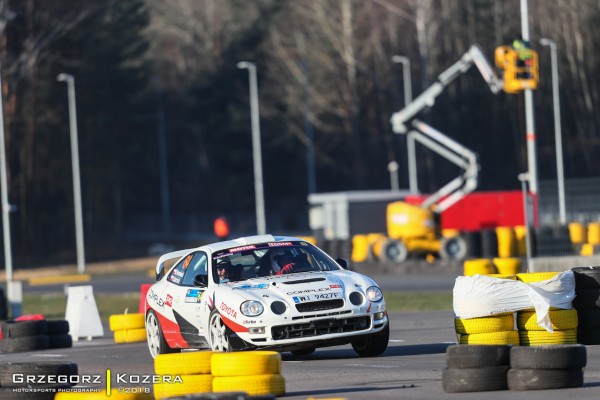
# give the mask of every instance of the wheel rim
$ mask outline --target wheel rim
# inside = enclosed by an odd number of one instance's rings
[[[228,338],[226,332],[226,327],[221,318],[218,314],[214,314],[211,318],[209,330],[210,341],[211,347],[213,351],[228,352]]]
[[[154,314],[152,312],[148,314],[146,325],[147,341],[149,350],[153,358],[156,358],[157,355],[160,354],[160,328],[157,320]]]

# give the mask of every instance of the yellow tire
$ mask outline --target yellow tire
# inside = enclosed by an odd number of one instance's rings
[[[552,333],[545,331],[519,331],[520,344],[523,346],[548,345],[553,344],[577,344],[577,329],[570,329],[568,330],[556,330]]]
[[[559,310],[549,311],[549,316],[554,330],[568,330],[577,328],[578,324],[578,317],[577,310],[573,309],[568,310]],[[530,311],[519,311],[517,314],[517,326],[520,331],[524,330],[529,331],[546,331],[543,327],[539,326],[537,322],[537,313]]]
[[[458,334],[475,334],[496,332],[509,331],[514,329],[514,318],[513,314],[509,314],[505,315],[493,316],[468,319],[455,318],[455,329]]]
[[[480,344],[501,345],[506,344],[519,345],[519,332],[515,330],[509,331],[497,332],[474,334],[461,334],[459,340],[459,344]]]
[[[515,275],[521,272],[522,263],[520,259],[516,258],[494,258],[493,261],[494,266],[497,268],[499,274],[508,275]]]
[[[111,331],[124,330],[145,328],[145,315],[142,313],[136,313],[132,314],[121,314],[111,315],[109,318],[109,326]]]
[[[189,394],[207,393],[213,391],[213,377],[210,375],[171,375],[171,382],[156,383],[153,385],[154,389],[154,395],[157,400],[159,400],[171,397]],[[181,378],[182,383],[174,381],[177,377]]]
[[[512,227],[496,227],[496,234],[498,242],[498,256],[502,258],[511,257],[515,256],[517,252],[516,246],[516,239],[514,231]]]
[[[217,352],[212,355],[211,364],[212,375],[216,377],[248,376],[251,372],[252,375],[273,375],[281,373],[281,356],[278,352],[270,351],[253,351],[251,352],[241,352],[223,353]]]
[[[515,226],[514,228],[516,243],[516,256],[522,257],[526,256],[526,236],[527,228],[524,226]]]
[[[577,222],[573,222],[568,224],[570,239],[573,244],[582,244],[587,242],[587,230],[586,226],[582,223]]]
[[[501,279],[517,280],[517,279],[516,275],[512,275],[496,274],[488,274],[487,276],[496,278]]]
[[[363,262],[367,260],[368,255],[369,245],[367,235],[356,235],[352,237],[352,251],[351,258],[353,262]]]
[[[479,274],[483,275],[490,274],[495,274],[497,273],[496,269],[492,263],[492,261],[488,259],[473,259],[464,261],[464,276],[471,276]]]
[[[600,223],[598,222],[592,222],[587,225],[587,243],[591,244],[592,245],[596,245],[600,244]]]
[[[79,392],[57,392],[54,397],[54,400],[131,400],[151,400],[155,397],[150,393],[144,393],[147,388],[141,387],[128,387],[129,393],[124,393],[112,388],[110,398],[104,389],[98,392],[87,392],[83,393]]]
[[[536,273],[521,273],[517,274],[517,280],[527,283],[538,282],[548,280],[559,274],[559,272],[538,272]]]
[[[114,337],[115,343],[128,343],[143,342],[147,340],[146,331],[145,329],[131,329],[127,330],[120,330],[114,331]]]
[[[213,354],[211,351],[195,351],[193,352],[188,352],[165,354],[159,354],[154,361],[155,373],[161,375],[186,375],[209,374],[211,373],[211,358]]]
[[[228,392],[245,391],[251,396],[258,396],[271,394],[277,396],[281,396],[285,395],[285,381],[282,375],[278,374],[273,374],[269,375],[238,376],[226,377],[214,377],[213,384],[213,392]],[[247,370],[253,370],[252,365],[248,365]]]

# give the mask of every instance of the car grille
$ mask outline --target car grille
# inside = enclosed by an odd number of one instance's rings
[[[344,306],[344,301],[341,299],[334,299],[332,300],[325,300],[321,301],[304,303],[296,304],[296,309],[300,312],[310,312],[326,310],[340,308]]]
[[[355,317],[344,319],[329,319],[317,320],[305,323],[277,326],[271,328],[271,331],[273,340],[280,340],[302,338],[318,336],[337,333],[341,333],[359,331],[369,329],[371,320],[369,316],[363,316],[361,317]]]

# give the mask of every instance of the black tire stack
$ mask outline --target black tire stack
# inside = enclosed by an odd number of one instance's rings
[[[573,302],[573,307],[577,310],[579,321],[577,333],[578,343],[589,345],[600,344],[600,266],[594,267],[580,267],[572,269],[575,279],[575,290],[576,296]]]
[[[0,363],[0,399],[7,399],[53,400],[57,389],[69,389],[77,382],[69,377],[78,375],[78,369],[77,364],[69,362],[47,362],[15,363],[10,362],[6,363]],[[26,377],[34,376],[34,383],[28,383]]]
[[[64,320],[49,321],[44,320],[16,321],[11,320],[0,323],[0,326],[3,337],[0,341],[0,352],[17,352],[39,350],[51,348],[63,348],[72,346],[72,338],[68,335],[69,327],[68,322]]]
[[[447,366],[442,372],[442,384],[444,391],[448,393],[494,391],[508,389],[507,378],[507,372],[510,367],[510,346],[504,345],[454,345],[448,347],[446,352]]]
[[[570,345],[537,346],[533,347],[513,347],[510,352],[510,360],[511,368],[508,372],[507,379],[509,390],[538,390],[583,387],[583,369],[587,363],[586,347],[578,344]]]

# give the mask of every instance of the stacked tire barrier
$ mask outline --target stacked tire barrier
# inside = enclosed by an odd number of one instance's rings
[[[575,277],[575,288],[576,296],[573,302],[573,306],[577,311],[579,318],[579,324],[577,333],[578,343],[590,345],[600,344],[600,267],[581,267],[572,269]]]
[[[0,341],[0,352],[15,352],[39,350],[53,348],[63,348],[72,347],[72,340],[69,334],[69,325],[67,320],[41,320],[19,321],[8,320],[1,323],[0,327],[3,337]]]
[[[109,318],[109,329],[114,332],[114,337],[115,343],[129,343],[146,341],[145,316],[143,313],[135,313],[131,314],[121,314],[111,315]]]
[[[479,274],[482,275],[495,274],[499,273],[490,259],[484,258],[478,258],[464,261],[463,265],[464,271],[464,276],[471,276]]]
[[[160,354],[154,359],[155,373],[164,377],[162,381],[154,384],[154,397],[158,400],[165,399],[176,396],[199,393],[208,393],[213,391],[213,377],[211,374],[211,359],[214,353],[209,351],[199,351],[195,352],[188,352],[165,354]],[[178,376],[182,382],[172,383]]]
[[[565,345],[530,347],[513,347],[510,351],[510,362],[511,368],[507,373],[507,382],[510,390],[540,390],[581,387],[583,383],[583,369],[587,363],[586,346],[574,344],[575,345]]]
[[[504,345],[506,344],[519,345],[519,333],[514,328],[514,317],[512,313],[511,314],[497,315],[486,317],[465,319],[455,318],[455,328],[456,332],[459,336],[459,344],[465,344],[490,345]]]
[[[242,391],[246,392],[251,396],[273,395],[280,396],[285,395],[285,382],[284,378],[281,374],[281,354],[271,351],[256,351],[252,352],[213,353],[211,364],[212,375],[214,376],[213,383],[213,392],[229,392]]]
[[[442,385],[445,392],[450,393],[492,391],[508,389],[507,372],[510,367],[510,346],[500,345],[454,345],[448,347],[446,352],[447,366],[442,372]]]
[[[537,314],[533,311],[526,310],[517,312],[517,325],[521,346],[536,346],[554,344],[577,344],[577,338],[578,317],[577,310],[573,309],[568,310],[550,309],[549,314],[552,325],[553,333],[547,331],[537,323]]]
[[[23,399],[52,400],[59,395],[55,392],[61,389],[68,389],[77,383],[78,373],[78,369],[77,364],[69,362],[51,362],[17,363],[10,362],[6,363],[0,363],[0,399]],[[39,384],[28,382],[24,379],[15,379],[14,374],[25,376],[42,376],[46,377],[46,381],[52,381],[58,383],[39,383]],[[39,387],[40,391],[33,391]],[[22,391],[18,389],[25,389],[28,391]]]

